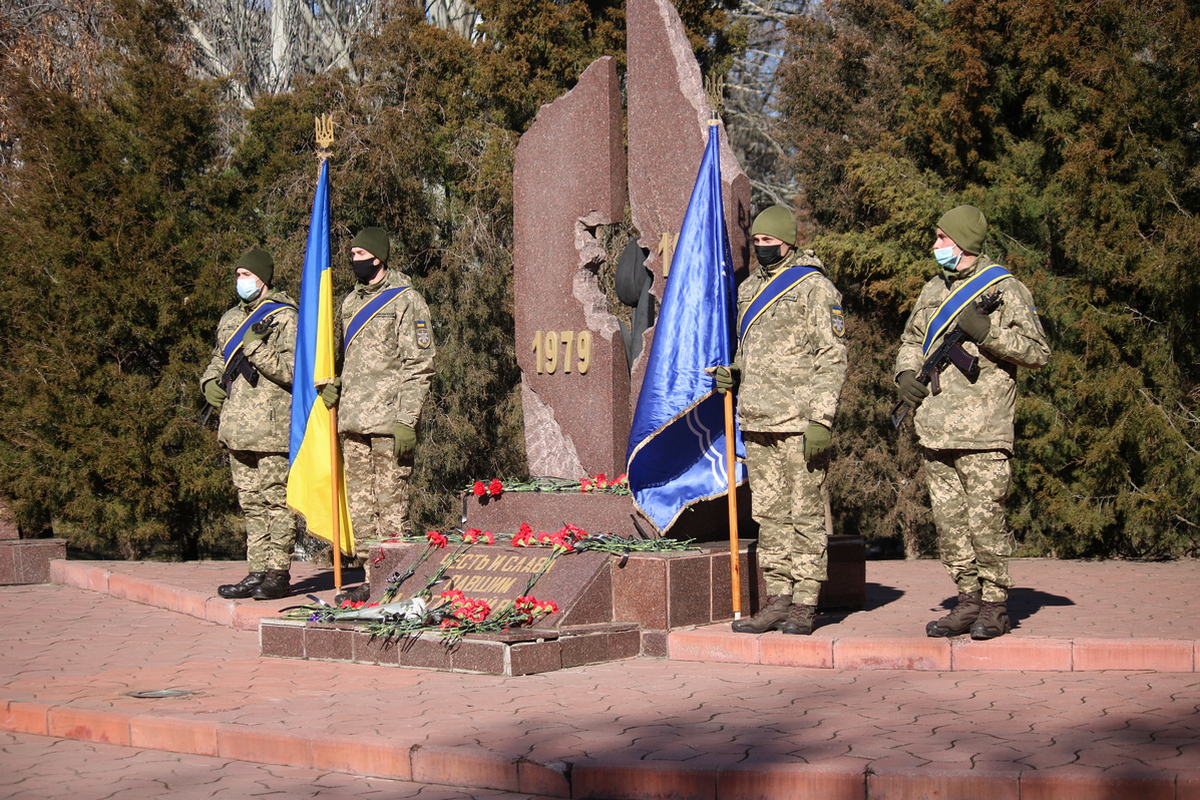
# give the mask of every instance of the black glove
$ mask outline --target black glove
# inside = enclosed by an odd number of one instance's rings
[[[902,401],[910,408],[915,410],[929,394],[929,388],[917,380],[915,371],[909,370],[899,374],[897,378],[898,393]]]
[[[737,386],[740,382],[740,371],[728,366],[722,366],[711,367],[711,374],[713,375],[717,392],[722,395],[729,391],[736,391]]]
[[[974,303],[970,303],[958,314],[957,319],[958,326],[962,329],[968,338],[977,343],[981,343],[987,336],[990,330],[991,324],[989,317],[978,310]]]

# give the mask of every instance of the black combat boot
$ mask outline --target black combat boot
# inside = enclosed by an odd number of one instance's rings
[[[995,602],[983,601],[981,610],[977,619],[970,629],[971,639],[985,640],[999,637],[1010,631],[1011,627],[1005,602]]]
[[[290,570],[273,570],[268,571],[265,579],[252,595],[257,600],[278,599],[287,597],[291,594],[290,579]]]
[[[732,624],[732,631],[739,632],[760,634],[770,630],[776,629],[787,619],[789,610],[791,606],[791,597],[786,595],[771,595],[766,598],[766,605],[755,615],[747,619],[735,620]]]
[[[948,615],[928,624],[926,630],[928,637],[949,637],[961,635],[969,632],[980,614],[982,591],[977,591],[969,594],[960,592],[955,606]]]
[[[218,593],[220,597],[228,599],[239,599],[251,597],[254,592],[264,581],[266,577],[266,572],[251,572],[237,584],[226,584],[218,587]]]
[[[365,602],[370,599],[371,589],[369,583],[363,583],[353,589],[345,590],[335,596],[333,606],[339,607],[346,602]]]
[[[791,604],[786,620],[778,628],[783,634],[804,635],[810,635],[815,627],[816,605]]]

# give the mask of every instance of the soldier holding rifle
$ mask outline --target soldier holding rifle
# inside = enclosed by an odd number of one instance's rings
[[[1004,504],[1010,489],[1017,367],[1036,368],[1048,362],[1049,350],[1030,291],[1006,270],[981,254],[987,231],[987,220],[979,209],[965,204],[945,213],[937,223],[934,254],[943,272],[925,285],[905,326],[895,367],[896,382],[903,405],[914,412],[915,431],[922,446],[940,556],[959,593],[951,613],[927,624],[926,633],[933,638],[969,634],[976,639],[992,639],[1010,631],[1006,597],[1013,583],[1007,569],[1013,541],[1005,523]],[[968,358],[953,357],[942,343],[955,337]],[[892,419],[901,423],[905,411],[900,407]]]
[[[293,515],[286,503],[291,395],[297,316],[296,303],[284,293],[271,289],[275,266],[271,256],[261,249],[251,249],[238,260],[236,268],[236,291],[241,301],[223,315],[218,325],[216,347],[199,383],[210,408],[220,413],[218,440],[229,450],[232,475],[246,524],[248,575],[238,583],[219,586],[218,593],[226,598],[276,599],[290,595],[290,567],[296,534]]]

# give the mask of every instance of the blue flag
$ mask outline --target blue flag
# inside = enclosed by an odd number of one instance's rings
[[[293,380],[290,438],[290,469],[287,487],[287,504],[305,517],[309,533],[332,542],[334,537],[334,515],[338,516],[338,535],[343,553],[354,554],[354,542],[346,499],[345,481],[334,429],[334,414],[318,398],[319,388],[335,378],[335,346],[329,215],[329,188],[328,161],[321,164],[313,206],[301,281]]]
[[[663,533],[691,503],[726,494],[729,488],[724,425],[724,402],[706,368],[731,364],[735,350],[736,305],[730,252],[724,220],[717,125],[713,123],[700,169],[682,225],[632,423],[627,456],[627,475],[636,506]],[[735,425],[735,446],[739,456],[745,452]],[[736,481],[745,480],[745,465],[737,463]]]

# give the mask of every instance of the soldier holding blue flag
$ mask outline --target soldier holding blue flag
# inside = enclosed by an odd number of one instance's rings
[[[930,637],[948,637],[969,633],[975,639],[993,639],[1011,630],[1007,610],[1008,590],[1013,584],[1007,568],[1013,540],[1005,522],[1003,507],[1010,489],[1017,367],[1036,368],[1048,362],[1049,350],[1030,291],[1010,273],[981,253],[987,232],[987,219],[977,207],[963,204],[947,212],[938,220],[933,253],[943,272],[926,283],[906,323],[894,369],[900,399],[914,411],[915,431],[924,450],[924,462],[941,559],[958,590],[956,605],[948,615],[928,623],[926,630]],[[939,375],[940,391],[934,394],[918,377],[930,352],[935,350],[944,336],[959,328],[965,335],[964,349],[979,360],[974,371],[948,366]],[[979,300],[999,290],[1001,305],[988,315],[979,309]]]
[[[751,229],[758,268],[738,289],[738,349],[732,368],[719,367],[715,370],[718,392],[738,388],[737,412],[746,450],[746,461],[752,493],[752,516],[759,526],[758,561],[768,591],[765,604],[755,616],[733,622],[733,631],[755,634],[777,629],[786,634],[809,635],[813,631],[820,588],[827,576],[827,536],[822,488],[826,473],[823,456],[831,443],[831,429],[847,367],[847,350],[841,296],[823,272],[823,264],[811,250],[798,250],[795,217],[783,206],[771,206],[756,217]]]
[[[390,241],[386,231],[373,226],[360,232],[351,243],[351,266],[357,283],[341,305],[342,368],[340,382],[327,385],[320,395],[327,406],[339,406],[338,429],[342,440],[349,510],[358,555],[365,558],[366,582],[335,597],[336,603],[370,599],[371,565],[367,542],[409,533],[409,483],[413,469],[419,417],[432,381],[435,351],[428,307],[406,274],[389,268]]]
[[[248,574],[239,583],[219,586],[218,593],[225,598],[277,599],[290,594],[290,567],[296,534],[293,515],[285,500],[289,461],[290,408],[297,315],[296,302],[284,293],[273,289],[274,265],[271,255],[260,249],[250,249],[236,264],[236,291],[241,301],[223,315],[218,325],[216,347],[199,383],[209,405],[221,414],[217,438],[229,450],[231,470],[246,525]]]

